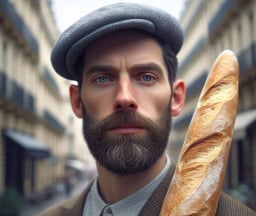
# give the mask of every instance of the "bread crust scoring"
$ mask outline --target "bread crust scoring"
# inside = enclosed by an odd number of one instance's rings
[[[167,193],[162,207],[161,216],[173,216],[202,215],[209,216],[215,214],[227,164],[230,147],[237,109],[238,99],[238,88],[239,68],[237,59],[234,53],[229,50],[225,50],[219,55],[214,64],[202,90],[198,103],[188,129],[186,136],[178,161],[175,172]]]

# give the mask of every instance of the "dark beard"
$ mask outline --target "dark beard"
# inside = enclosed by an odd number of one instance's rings
[[[95,158],[102,166],[111,171],[118,174],[131,174],[145,170],[152,166],[163,154],[166,148],[171,127],[170,106],[170,104],[157,122],[155,122],[142,116],[133,109],[127,109],[116,112],[99,122],[94,122],[86,113],[84,107],[83,120],[83,133],[90,151]],[[124,123],[139,126],[145,128],[146,132],[142,134],[116,134],[111,136],[106,132],[110,129],[123,124]]]

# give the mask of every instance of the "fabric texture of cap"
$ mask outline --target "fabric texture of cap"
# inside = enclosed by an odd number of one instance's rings
[[[96,39],[108,33],[115,31],[127,29],[138,29],[149,33],[156,37],[165,43],[169,44],[173,52],[177,54],[181,47],[183,42],[183,32],[181,26],[173,16],[162,10],[154,7],[132,3],[116,3],[98,9],[81,18],[61,34],[52,51],[51,56],[51,62],[56,72],[63,77],[72,80],[76,80],[76,67],[78,59],[84,52],[87,46]]]

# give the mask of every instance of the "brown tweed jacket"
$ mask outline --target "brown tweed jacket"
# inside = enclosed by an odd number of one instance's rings
[[[82,216],[83,209],[85,200],[91,184],[89,184],[87,188],[80,194],[76,196],[54,206],[48,209],[38,216]],[[154,192],[151,197],[144,206],[139,215],[140,216],[158,216],[160,213],[162,204],[174,171],[174,167],[171,170],[158,187]],[[253,211],[246,206],[237,201],[226,194],[222,193],[220,197],[216,213],[216,216],[256,216],[256,212]]]

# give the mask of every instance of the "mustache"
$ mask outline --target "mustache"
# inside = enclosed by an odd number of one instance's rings
[[[117,127],[121,125],[126,124],[132,125],[144,128],[150,130],[152,130],[152,128],[155,128],[155,123],[151,120],[143,116],[137,112],[132,109],[124,109],[126,110],[121,110],[114,113],[99,122],[94,122],[94,123],[91,128],[92,131],[97,131],[98,135],[102,135],[102,133],[110,129]]]

